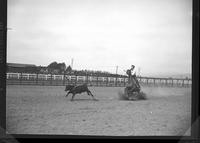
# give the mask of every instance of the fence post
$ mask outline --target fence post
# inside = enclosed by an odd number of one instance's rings
[[[184,78],[182,81],[182,87],[184,87]]]
[[[75,86],[78,82],[78,77],[79,76],[75,75],[76,79],[75,77]]]
[[[86,82],[88,85],[88,74],[86,72]]]
[[[16,74],[18,75],[18,79],[20,79],[20,73]]]
[[[20,86],[22,83],[22,73],[21,71],[20,80]]]
[[[38,72],[36,75],[36,85],[38,85]]]
[[[106,85],[104,86],[108,86],[108,76],[106,74]]]
[[[160,78],[159,81],[158,85],[162,86],[162,83]]]
[[[98,86],[98,75],[95,77],[97,77],[96,86]]]
[[[176,83],[177,87],[179,87],[179,80],[177,78]]]
[[[148,80],[150,79],[146,78],[147,84],[148,86]]]
[[[63,85],[65,85],[65,77],[66,79],[65,75],[65,71],[64,70],[63,81]]]
[[[126,81],[124,76],[124,88],[126,85]]]
[[[118,79],[116,74],[115,83],[116,88],[117,86],[117,79]]]
[[[50,85],[52,85],[52,72],[51,75]]]

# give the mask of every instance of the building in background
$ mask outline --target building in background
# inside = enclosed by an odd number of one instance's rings
[[[37,66],[33,64],[29,64],[15,63],[7,63],[7,72],[15,72],[13,73],[17,72],[15,73],[21,72],[34,73],[38,72],[37,67]]]

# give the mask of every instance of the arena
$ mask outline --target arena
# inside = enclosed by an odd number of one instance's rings
[[[183,88],[179,87],[162,87],[142,86],[142,91],[146,93],[147,99],[145,100],[132,101],[124,100],[120,100],[117,93],[125,88],[123,87],[96,87],[92,86],[88,88],[99,101],[95,101],[85,93],[75,95],[74,101],[70,101],[71,95],[65,97],[66,94],[64,86],[47,86],[25,85],[7,85],[6,94],[6,128],[8,133],[13,134],[24,134],[67,135],[89,135],[112,136],[187,136],[191,135],[190,129],[191,121],[191,87],[187,87]]]

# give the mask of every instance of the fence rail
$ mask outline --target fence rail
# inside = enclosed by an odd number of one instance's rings
[[[110,77],[90,76],[83,76],[67,75],[63,74],[63,75],[43,74],[37,74],[19,73],[7,73],[6,78],[6,83],[9,85],[15,84],[26,85],[60,85],[73,84],[77,84],[88,83],[89,86],[119,86],[123,87],[127,85],[128,81],[128,77]],[[192,83],[192,80],[190,79],[167,78],[163,78],[143,77],[137,77],[141,85],[156,86],[161,86],[180,87],[191,87]]]

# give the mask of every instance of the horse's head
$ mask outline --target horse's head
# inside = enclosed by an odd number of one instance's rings
[[[66,85],[65,90],[66,91],[70,91],[73,87],[74,89],[74,85]]]

